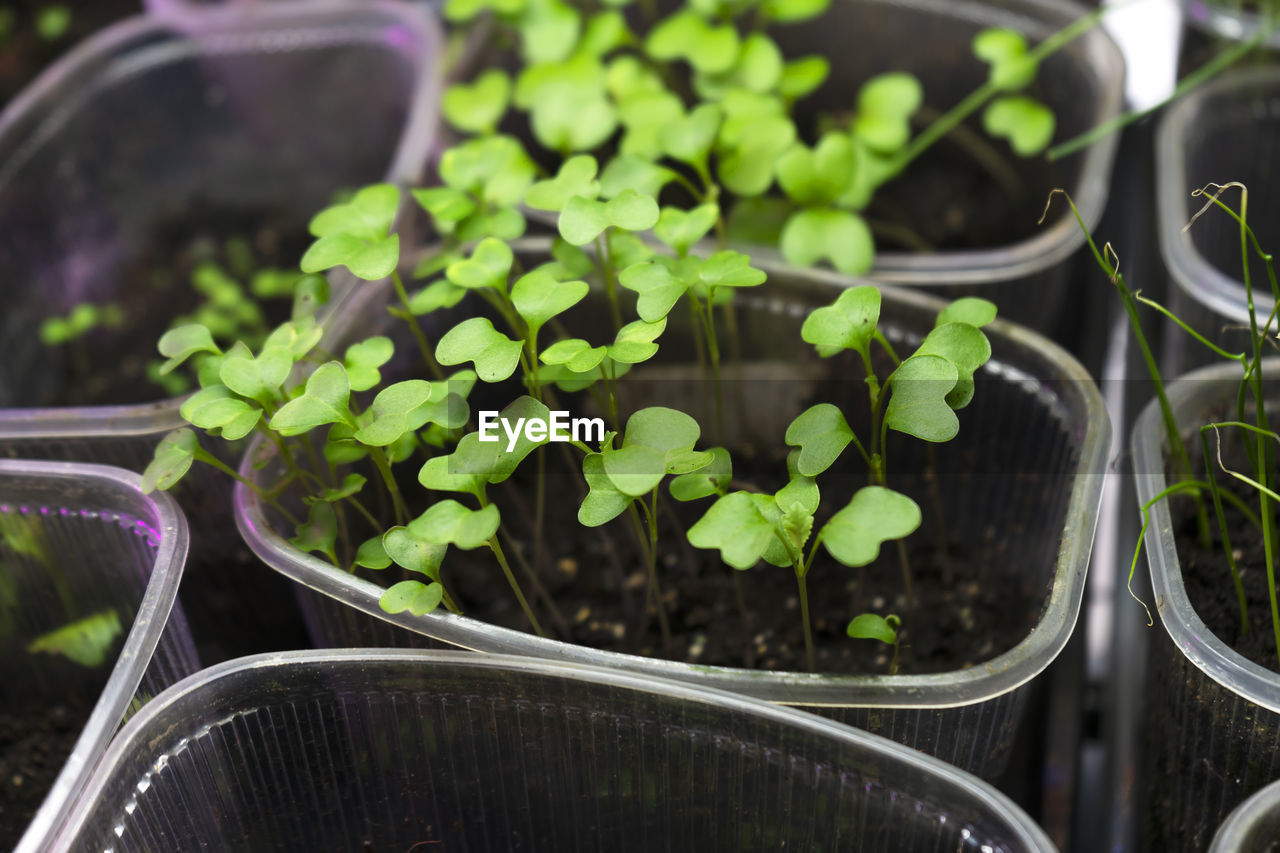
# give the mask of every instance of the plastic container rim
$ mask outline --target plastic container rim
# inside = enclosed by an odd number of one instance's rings
[[[1244,658],[1209,630],[1192,607],[1183,584],[1169,509],[1166,501],[1159,501],[1151,508],[1151,519],[1144,542],[1153,590],[1155,611],[1175,645],[1188,660],[1213,681],[1258,706],[1280,714],[1280,674]],[[1163,421],[1158,402],[1153,400],[1141,413],[1134,425],[1131,442],[1139,507],[1166,488]],[[1218,400],[1231,379],[1238,379],[1240,367],[1233,362],[1195,370],[1170,386],[1167,394],[1176,420],[1181,425],[1192,415]],[[1264,371],[1280,371],[1280,358],[1264,360]]]
[[[1208,853],[1237,853],[1251,849],[1246,844],[1256,824],[1280,806],[1280,783],[1271,783],[1253,794],[1231,812],[1214,835]]]
[[[15,849],[21,853],[40,851],[66,817],[69,805],[87,783],[89,774],[97,764],[129,706],[160,639],[175,601],[189,545],[187,522],[172,497],[164,493],[142,494],[139,474],[100,464],[18,460],[0,460],[0,477],[32,477],[81,485],[90,479],[108,483],[112,488],[132,491],[153,515],[154,525],[160,536],[156,557],[140,604],[107,682],[67,760]]]
[[[1196,248],[1187,230],[1186,202],[1193,188],[1188,186],[1185,170],[1187,132],[1196,125],[1201,112],[1211,107],[1213,99],[1236,90],[1270,84],[1280,96],[1280,67],[1271,66],[1236,71],[1201,86],[1176,102],[1161,120],[1156,133],[1156,166],[1158,237],[1164,262],[1178,288],[1196,302],[1235,323],[1248,324],[1248,307],[1243,283],[1212,266]],[[1272,307],[1273,300],[1264,282],[1256,282],[1255,287],[1255,307],[1265,317]]]
[[[254,33],[264,24],[284,25],[300,17],[331,15],[379,15],[411,29],[424,48],[421,57],[403,50],[398,51],[415,64],[413,91],[406,110],[406,119],[384,181],[402,186],[416,180],[426,162],[435,128],[435,106],[439,98],[441,82],[431,68],[443,42],[438,23],[422,7],[392,0],[368,0],[356,5],[347,0],[294,0],[278,4],[254,4],[169,11],[162,14],[136,15],[109,26],[85,39],[56,61],[0,113],[0,138],[11,132],[40,103],[52,97],[83,66],[92,64],[101,56],[152,34],[195,32],[205,35],[230,32]],[[141,403],[120,405],[0,409],[0,441],[37,438],[144,437],[186,426],[178,411],[190,394]],[[335,296],[364,284],[343,269],[328,274]]]
[[[523,654],[589,664],[602,664],[644,675],[663,677],[732,690],[761,700],[798,705],[836,707],[929,708],[959,707],[986,701],[1016,689],[1044,670],[1065,646],[1077,621],[1098,513],[1111,427],[1100,393],[1079,361],[1051,341],[1029,330],[997,319],[988,329],[989,333],[1035,351],[1060,370],[1060,378],[1079,391],[1085,414],[1084,434],[1074,477],[1048,601],[1039,624],[1015,647],[988,661],[963,670],[927,675],[846,675],[765,671],[691,664],[599,650],[493,625],[441,611],[418,617],[383,612],[377,602],[384,588],[299,551],[271,528],[257,497],[240,482],[235,485],[236,522],[242,537],[258,557],[274,569],[313,590],[383,620],[428,636],[474,651]],[[937,312],[946,302],[913,291],[877,284],[884,299]],[[787,272],[839,289],[856,281],[828,271],[787,268]],[[240,466],[241,476],[254,478],[251,462],[261,436],[254,439]],[[757,264],[771,273],[776,270],[768,264]]]
[[[191,675],[167,689],[134,716],[111,745],[64,826],[58,847],[63,850],[82,828],[113,771],[136,749],[150,747],[145,740],[151,722],[173,709],[199,700],[199,691],[221,679],[256,671],[281,671],[328,665],[355,667],[412,661],[426,668],[433,664],[480,670],[499,670],[620,688],[633,692],[665,696],[682,702],[723,707],[738,713],[843,742],[911,767],[979,795],[1016,834],[1028,850],[1054,850],[1046,834],[1003,793],[974,776],[940,760],[872,734],[807,713],[752,700],[738,694],[712,689],[697,689],[681,683],[580,663],[503,655],[477,655],[461,651],[390,649],[338,649],[334,650],[303,650],[262,654],[224,662]]]

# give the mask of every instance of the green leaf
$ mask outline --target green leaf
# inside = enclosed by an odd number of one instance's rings
[[[423,380],[406,380],[386,387],[376,395],[368,413],[372,420],[354,433],[355,439],[365,445],[380,447],[390,445],[399,440],[406,434],[421,428],[429,420],[425,405],[432,396],[432,384]]]
[[[870,345],[877,327],[881,303],[881,294],[875,286],[861,285],[844,290],[832,305],[816,309],[807,316],[801,328],[801,339],[817,347],[820,354],[827,355],[846,349],[852,349],[866,358],[870,358]]]
[[[296,536],[288,541],[303,552],[318,552],[323,554],[332,562],[337,563],[335,547],[337,535],[337,519],[332,505],[325,502],[317,502],[311,505],[308,520],[296,526]]]
[[[591,453],[583,458],[583,474],[589,489],[579,509],[578,516],[579,523],[588,527],[596,527],[608,522],[625,511],[632,498],[620,492],[606,473],[604,463],[604,456],[599,453]]]
[[[545,148],[562,153],[591,150],[602,144],[616,130],[618,115],[605,93],[606,73],[599,60],[587,53],[579,53],[562,62],[539,63],[527,67],[517,80],[515,99],[517,105],[529,111],[534,136]]]
[[[620,146],[621,155],[638,157],[647,160],[656,160],[664,154],[662,139],[664,129],[668,124],[683,119],[686,114],[683,103],[677,96],[662,88],[652,91],[643,91],[628,95],[619,103],[618,118],[627,129]]]
[[[536,167],[519,142],[509,136],[493,136],[468,141],[449,148],[440,156],[440,176],[448,187],[472,194],[496,208],[508,208],[521,202],[527,189],[534,180]]]
[[[601,11],[590,17],[577,47],[577,51],[599,58],[632,41],[633,37],[622,14],[616,11]],[[623,5],[616,2],[611,5]]]
[[[719,206],[713,202],[695,207],[687,212],[674,207],[664,207],[654,229],[655,236],[682,256],[714,227],[719,218]]]
[[[891,646],[897,645],[897,634],[896,627],[900,625],[899,618],[891,614],[888,618],[870,613],[864,613],[857,616],[848,623],[846,630],[847,635],[852,638],[877,640]]]
[[[558,212],[563,209],[570,199],[575,196],[580,196],[586,199],[595,199],[600,191],[600,185],[595,179],[598,167],[596,159],[589,155],[577,155],[565,161],[561,166],[555,178],[539,181],[531,186],[525,195],[525,203],[534,209]]]
[[[617,228],[632,231],[642,231],[653,227],[659,220],[659,209],[657,203],[651,196],[643,195],[632,189],[626,189],[606,203],[605,212],[610,224]]]
[[[160,339],[158,346],[159,353],[167,358],[159,370],[160,375],[166,375],[192,356],[201,352],[221,353],[208,328],[202,325],[192,324],[178,327],[167,331]]]
[[[960,322],[981,328],[992,322],[997,317],[997,306],[988,300],[976,297],[962,297],[952,302],[940,311],[935,321],[935,328],[951,322]]]
[[[760,561],[775,538],[775,524],[763,516],[749,493],[739,490],[719,498],[687,532],[688,542],[698,548],[719,550],[723,561],[736,569],[743,570],[751,568]]]
[[[384,547],[381,534],[364,541],[358,548],[355,560],[356,565],[366,568],[376,570],[384,569],[390,566],[393,562]]]
[[[600,178],[599,193],[604,199],[612,199],[626,190],[633,190],[642,195],[656,198],[664,186],[675,178],[675,173],[671,170],[656,164],[646,158],[630,154],[623,154],[610,160]]]
[[[640,445],[634,445],[603,453],[605,472],[616,489],[624,495],[635,497],[648,494],[656,488],[666,474],[666,454],[661,450]]]
[[[801,474],[798,468],[800,453],[798,449],[788,454],[787,466],[790,479],[786,485],[776,492],[774,497],[776,506],[784,512],[798,505],[809,515],[816,512],[820,504],[821,494],[815,479]]]
[[[761,6],[762,11],[771,19],[778,22],[791,23],[808,20],[822,15],[830,5],[831,0],[765,0]]]
[[[411,191],[415,200],[436,222],[438,227],[442,224],[453,224],[461,221],[476,211],[476,203],[468,193],[462,190],[450,187],[433,187],[435,188],[415,189]]]
[[[523,276],[514,284],[511,294],[512,302],[517,312],[528,324],[531,338],[550,319],[574,306],[587,296],[590,289],[586,282],[581,280],[560,282],[546,269],[538,269]]]
[[[222,361],[219,371],[219,376],[224,384],[237,394],[260,401],[272,399],[288,377],[294,363],[292,353],[285,347],[274,346],[266,348],[257,358],[232,352]]]
[[[972,44],[973,54],[990,65],[989,82],[1002,91],[1014,91],[1024,88],[1034,80],[1037,72],[1037,64],[1029,59],[1026,40],[1021,33],[1007,28],[991,28],[977,33]]]
[[[356,343],[347,348],[344,355],[344,363],[352,391],[362,391],[371,389],[381,381],[380,367],[388,362],[394,354],[394,346],[391,340],[384,336],[375,336]]]
[[[433,580],[439,581],[439,571],[447,550],[447,545],[430,542],[427,538],[427,531],[421,523],[421,517],[408,525],[392,527],[383,534],[382,545],[385,552],[397,565],[407,570],[426,575]]]
[[[642,320],[634,321],[623,326],[616,335],[614,343],[607,348],[607,355],[615,361],[625,364],[636,364],[651,358],[658,350],[658,345],[654,342],[666,329],[666,317],[656,322],[649,322]]]
[[[823,259],[829,260],[836,269],[848,275],[862,275],[871,269],[874,259],[874,243],[870,230],[862,218],[846,211],[827,209],[800,210],[791,216],[784,227],[780,243],[781,251],[788,262],[803,267],[811,266]]]
[[[796,100],[809,94],[819,88],[827,79],[830,69],[830,62],[824,56],[807,56],[784,64],[778,86],[778,93],[790,100]]]
[[[309,274],[297,278],[293,291],[293,302],[291,314],[291,319],[314,318],[315,313],[330,301],[330,292],[328,280],[324,276],[317,274]]]
[[[186,400],[180,408],[180,414],[189,422],[202,429],[210,431],[224,427],[251,412],[257,412],[256,408],[241,398],[234,396],[230,390],[224,386],[219,385],[201,390]]]
[[[427,584],[413,580],[405,580],[397,583],[388,588],[379,599],[381,609],[389,613],[397,613],[407,611],[415,615],[421,616],[434,611],[442,601],[444,588],[440,583],[434,582]]]
[[[934,355],[915,355],[903,361],[890,377],[892,395],[886,408],[884,422],[890,428],[930,442],[945,442],[955,437],[959,430],[959,421],[947,400],[959,377],[957,367],[945,358]]]
[[[519,25],[521,34],[524,57],[528,63],[557,62],[568,57],[578,40],[582,25],[581,17],[575,9],[560,0],[526,0],[525,13]]]
[[[690,164],[701,164],[705,162],[717,135],[723,115],[719,107],[712,104],[703,104],[692,111],[686,116],[666,124],[660,132],[660,143],[664,152],[675,159]]]
[[[486,238],[478,243],[470,258],[454,262],[447,267],[446,275],[450,282],[460,287],[471,289],[491,288],[505,293],[507,278],[515,257],[510,248],[504,241],[493,238]]]
[[[499,441],[485,444],[490,449],[491,459],[486,468],[487,482],[494,484],[501,483],[510,477],[525,458],[537,448],[546,444],[550,438],[530,439],[526,430],[517,426],[522,422],[540,421],[545,424],[549,422],[550,410],[546,405],[527,395],[521,395],[498,414],[499,429]],[[518,435],[513,444],[500,423],[504,420],[518,430]]]
[[[921,523],[921,510],[911,498],[881,486],[866,486],[855,493],[849,504],[834,514],[821,530],[821,543],[835,559],[847,566],[856,567],[870,564],[878,557],[881,543],[902,538],[915,531]]]
[[[750,259],[747,255],[731,250],[724,250],[716,253],[704,261],[699,272],[699,277],[703,285],[709,288],[722,287],[753,287],[764,283],[767,276],[763,271],[750,266]]]
[[[331,423],[351,423],[352,419],[348,408],[350,387],[345,369],[341,363],[332,361],[322,365],[308,378],[303,395],[287,403],[279,409],[270,421],[269,427],[284,436],[300,435],[318,426]]]
[[[684,10],[675,13],[658,23],[650,32],[645,43],[645,50],[652,57],[659,60],[684,59],[698,71],[712,73],[727,71],[737,59],[740,47],[737,31],[732,25],[712,26],[693,10]]]
[[[783,154],[776,167],[778,182],[789,197],[801,205],[818,206],[829,204],[839,197],[852,179],[855,163],[855,150],[849,138],[843,134],[828,131],[821,139],[816,147],[811,149],[798,142]]]
[[[937,355],[945,358],[955,366],[958,376],[955,386],[946,396],[946,402],[952,409],[961,409],[968,405],[974,394],[973,373],[989,360],[991,353],[990,343],[981,330],[966,323],[949,323],[933,329],[916,350],[916,355]]]
[[[558,229],[562,238],[571,245],[580,246],[592,242],[610,223],[605,203],[580,196],[574,196],[568,200],[558,220]]]
[[[386,236],[393,222],[398,206],[400,197],[398,188],[391,184],[384,183],[365,187],[354,194],[349,201],[333,205],[316,214],[309,224],[310,233],[314,236],[320,238],[338,234],[347,234],[367,242],[374,242]]]
[[[675,476],[669,484],[669,490],[674,499],[685,502],[723,493],[732,480],[732,464],[729,452],[724,447],[714,447],[710,451],[712,458],[710,462],[695,471]]]
[[[35,638],[26,647],[26,651],[31,654],[42,653],[61,655],[82,666],[91,668],[99,666],[105,662],[116,639],[124,632],[118,615],[113,608],[88,616]]]
[[[489,319],[482,317],[474,317],[464,321],[448,331],[439,341],[436,351],[437,361],[443,365],[453,365],[465,362],[472,362],[480,379],[486,382],[499,382],[511,376],[518,366],[523,343],[511,339],[496,330]]]
[[[566,365],[573,373],[586,373],[598,367],[605,357],[607,349],[605,346],[592,347],[585,339],[572,338],[557,342],[541,352],[538,358],[547,365]]]
[[[480,510],[471,510],[452,498],[435,503],[413,523],[420,524],[423,535],[428,542],[440,545],[454,545],[465,550],[470,550],[486,545],[496,534],[500,521],[497,505],[490,504]]]
[[[356,277],[369,281],[376,281],[390,276],[397,266],[399,258],[399,236],[394,234],[371,241],[367,241],[346,233],[336,233],[319,239],[308,248],[301,261],[300,268],[306,273],[317,273],[339,266],[346,266]]]
[[[491,69],[481,74],[472,84],[456,83],[446,89],[441,102],[441,110],[447,121],[461,131],[473,134],[488,134],[493,132],[507,109],[511,91],[511,83],[506,73],[497,69]]]
[[[409,310],[412,314],[420,316],[428,314],[440,309],[454,307],[466,294],[468,289],[460,287],[445,279],[439,279],[411,296],[409,302]]]
[[[332,503],[336,502],[355,495],[361,491],[367,480],[363,475],[352,473],[345,476],[341,485],[337,487],[324,489],[317,496],[303,499],[309,503],[317,500]]]
[[[1004,96],[989,103],[983,113],[983,128],[989,135],[1008,139],[1014,152],[1023,157],[1033,156],[1044,150],[1052,140],[1056,127],[1055,116],[1051,110],[1036,100],[1025,96]]]
[[[913,75],[903,72],[888,72],[872,78],[861,87],[858,98],[858,111],[853,124],[853,133],[872,150],[879,154],[892,154],[901,149],[911,137],[910,117],[919,109],[923,99],[922,86]]]
[[[198,439],[193,431],[184,427],[170,432],[159,443],[153,455],[153,459],[147,466],[142,475],[142,493],[149,494],[156,490],[167,490],[180,481],[190,468],[199,448]]]
[[[637,312],[644,321],[652,323],[664,319],[688,289],[690,283],[674,275],[665,263],[657,261],[649,261],[628,267],[619,274],[620,285],[639,294],[636,307]],[[575,370],[582,371],[581,367],[574,367]]]
[[[798,472],[805,477],[815,477],[829,468],[853,439],[854,435],[839,407],[828,403],[821,403],[811,407],[792,421],[785,434],[785,443],[800,448],[796,465]]]

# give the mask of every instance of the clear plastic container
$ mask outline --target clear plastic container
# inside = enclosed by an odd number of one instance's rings
[[[221,849],[539,851],[763,850],[932,850],[1051,851],[1043,832],[1005,797],[967,774],[882,739],[799,712],[667,681],[570,663],[447,652],[342,650],[286,653],[232,661],[191,677],[142,711],[117,739],[53,849],[77,851]]]
[[[1110,428],[1097,387],[1071,356],[1032,332],[999,321],[989,329],[994,358],[978,379],[980,391],[962,415],[960,438],[936,449],[947,541],[957,548],[982,548],[984,540],[1008,542],[1001,556],[985,567],[987,581],[1008,584],[1026,596],[1027,609],[1013,616],[1028,633],[1014,648],[970,668],[930,675],[834,675],[762,671],[698,665],[596,650],[441,612],[418,617],[386,614],[377,604],[383,588],[294,549],[247,488],[236,490],[237,522],[246,541],[261,560],[299,583],[316,646],[334,647],[406,642],[414,633],[467,649],[575,661],[726,689],[771,702],[804,706],[913,746],[989,779],[1003,770],[1025,705],[1027,684],[1053,661],[1068,640],[1077,619],[1097,515]],[[798,333],[808,309],[831,302],[849,280],[833,273],[764,266],[771,280],[757,291],[739,292],[736,304],[746,363],[741,381],[731,385],[743,398],[726,395],[726,424],[744,424],[751,440],[777,442],[816,381],[844,382],[833,393],[865,395],[861,374],[820,377],[825,369]],[[916,292],[884,288],[882,322],[903,341],[930,330],[941,302]],[[384,309],[385,293],[372,292],[343,312],[347,335],[396,334]],[[895,471],[922,470],[920,441],[895,445]],[[545,244],[529,243],[524,268],[545,256]],[[671,401],[680,388],[667,380],[653,402]],[[663,345],[682,340],[674,314]],[[924,495],[924,484],[917,478],[898,485]],[[387,634],[386,622],[401,626],[400,641]],[[779,363],[796,372],[769,373]],[[750,414],[734,418],[738,403]],[[242,474],[263,477],[246,464]],[[680,401],[691,412],[696,401]]]
[[[1169,505],[1163,500],[1153,507],[1144,545],[1159,622],[1151,643],[1145,698],[1144,747],[1139,779],[1161,780],[1158,785],[1145,786],[1140,826],[1151,849],[1203,849],[1228,812],[1260,787],[1280,777],[1280,754],[1273,747],[1280,737],[1280,674],[1244,658],[1211,632],[1197,614],[1184,588]],[[1209,412],[1234,404],[1241,369],[1234,363],[1195,371],[1169,387],[1169,397],[1177,422],[1187,431],[1210,421]],[[1146,408],[1133,429],[1132,444],[1139,507],[1166,488],[1163,421],[1155,401]],[[1274,381],[1280,369],[1280,360],[1269,360],[1264,367]],[[1222,592],[1234,603],[1234,591],[1224,571]]]
[[[1280,838],[1280,783],[1275,783],[1257,792],[1235,809],[1214,835],[1210,853],[1267,853],[1274,850]]]
[[[1233,353],[1249,348],[1249,323],[1238,224],[1221,210],[1210,209],[1187,230],[1183,229],[1208,200],[1190,194],[1210,182],[1242,181],[1249,189],[1248,220],[1265,252],[1280,246],[1280,209],[1272,202],[1280,193],[1273,167],[1280,150],[1280,67],[1263,67],[1231,72],[1192,91],[1170,109],[1158,127],[1156,148],[1158,232],[1163,259],[1171,279],[1170,308],[1201,333]],[[1170,323],[1163,356],[1166,372],[1175,375],[1218,358]],[[1250,271],[1259,323],[1263,323],[1274,305],[1263,263],[1251,258]],[[1223,200],[1238,210],[1240,194],[1231,189]]]
[[[97,462],[142,471],[163,434],[182,425],[180,402],[140,376],[162,332],[178,313],[176,294],[159,295],[131,274],[172,231],[170,220],[185,210],[194,228],[205,214],[221,226],[265,212],[299,233],[335,190],[374,181],[411,182],[426,161],[434,130],[439,34],[430,15],[395,2],[300,1],[224,12],[211,10],[166,18],[137,17],[110,28],[76,48],[0,116],[0,342],[0,456]],[[199,465],[176,494],[192,521],[197,559],[187,581],[202,586],[194,601],[242,599],[246,583],[259,590],[241,613],[252,624],[210,623],[195,609],[192,621],[211,660],[297,644],[286,637],[283,646],[255,645],[250,639],[269,633],[294,608],[286,586],[264,576],[232,532],[230,482]],[[106,376],[127,368],[138,377],[136,405],[12,409],[61,402],[70,350],[47,348],[35,333],[43,319],[83,300],[120,302],[141,319],[118,340],[119,349],[92,366]],[[336,273],[330,280],[338,297],[352,280]],[[304,633],[295,611],[296,637]]]
[[[0,540],[10,544],[0,549],[4,558],[5,604],[0,614],[0,709],[16,718],[78,701],[93,707],[72,751],[18,846],[18,851],[44,851],[125,716],[198,667],[194,646],[176,597],[188,546],[186,522],[174,502],[166,495],[143,496],[137,474],[100,465],[0,460]],[[104,659],[95,665],[88,650],[79,664],[63,654],[30,650],[32,642],[62,627],[109,612],[120,628],[99,650]]]

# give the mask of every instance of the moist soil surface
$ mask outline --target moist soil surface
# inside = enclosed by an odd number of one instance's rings
[[[88,718],[92,705],[84,701],[50,706],[33,705],[23,712],[0,711],[0,847],[11,849],[15,846],[40,806],[71,752]]]
[[[683,534],[710,506],[711,498],[684,505],[671,500],[663,486],[659,534],[659,580],[670,623],[671,641],[667,650],[648,595],[645,553],[625,514],[599,529],[586,529],[577,522],[578,488],[569,477],[551,470],[548,477],[545,554],[537,570],[563,621],[553,620],[513,554],[507,555],[547,634],[582,646],[698,664],[786,671],[807,671],[799,597],[794,571],[765,564],[738,572],[720,561],[719,551],[692,548]],[[907,540],[914,589],[914,613],[905,605],[901,568],[894,543],[886,543],[879,561],[861,570],[840,565],[821,552],[806,578],[814,636],[816,672],[881,675],[888,672],[892,650],[878,641],[849,639],[844,630],[858,612],[898,613],[903,620],[900,673],[929,673],[968,668],[1010,649],[1026,636],[1031,604],[1011,584],[979,583],[979,567],[995,563],[1002,546],[993,536],[977,550],[943,553],[928,543],[929,531],[923,528]],[[532,630],[488,548],[469,552],[451,551],[443,577],[467,616],[518,630]],[[534,552],[532,525],[519,523],[535,516],[533,466],[527,462],[512,479],[513,488],[496,487],[491,496],[502,508],[518,546],[526,556]],[[747,487],[755,473],[785,471],[785,455],[763,459],[748,448],[735,449],[735,487]],[[814,530],[838,507],[825,497]],[[780,487],[761,477],[757,482],[768,492]],[[559,456],[548,455],[549,469]]]

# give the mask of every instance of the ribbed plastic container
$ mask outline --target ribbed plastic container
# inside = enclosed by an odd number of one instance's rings
[[[1010,615],[1027,634],[1015,647],[971,668],[939,674],[889,677],[770,672],[688,664],[596,650],[441,612],[419,617],[385,614],[377,604],[383,588],[292,548],[247,489],[236,490],[237,520],[246,542],[263,561],[298,582],[317,647],[339,647],[391,642],[402,646],[413,633],[463,648],[574,661],[727,689],[766,701],[819,708],[821,712],[922,750],[989,779],[1003,769],[1021,716],[1028,682],[1052,662],[1069,638],[1077,617],[1096,519],[1110,428],[1098,390],[1069,354],[1025,329],[998,322],[988,330],[995,356],[978,380],[979,393],[962,415],[960,438],[936,449],[945,533],[952,548],[983,553],[993,541],[1004,543],[977,581],[1005,584],[1026,600],[1025,610]],[[851,413],[866,396],[860,372],[839,373],[801,341],[799,329],[807,310],[831,302],[849,280],[830,273],[764,266],[772,278],[764,287],[737,294],[737,322],[746,355],[741,377],[726,398],[726,424],[742,425],[758,448],[777,441],[808,395],[847,401]],[[902,342],[929,331],[942,303],[921,294],[885,288],[881,324]],[[894,443],[894,470],[904,474],[897,487],[925,495],[921,442]],[[671,397],[682,391],[707,405],[705,389],[660,380],[654,400],[696,411],[697,400]],[[362,307],[353,305],[344,318],[388,318],[373,295]],[[677,311],[663,345],[680,348]],[[390,331],[379,325],[358,325],[360,336]],[[543,256],[523,255],[525,269]],[[625,381],[639,383],[644,372],[638,369]],[[408,631],[387,634],[388,621]],[[246,464],[241,473],[262,478]]]
[[[1146,786],[1140,825],[1144,844],[1151,849],[1203,850],[1226,815],[1245,798],[1280,775],[1280,674],[1244,658],[1211,632],[1197,614],[1184,588],[1168,502],[1155,504],[1144,543],[1159,623],[1151,644],[1145,699],[1145,741],[1139,779],[1161,781]],[[1168,389],[1177,423],[1189,430],[1209,421],[1211,412],[1233,409],[1240,370],[1238,365],[1226,364],[1194,372]],[[1166,488],[1163,429],[1159,409],[1153,401],[1136,422],[1131,438],[1139,506]],[[1263,370],[1270,373],[1272,394],[1280,388],[1273,383],[1280,370],[1280,361],[1269,360]],[[1234,603],[1234,591],[1224,570],[1222,592]]]
[[[1162,255],[1172,283],[1170,307],[1194,328],[1234,353],[1249,348],[1248,316],[1238,224],[1222,210],[1210,209],[1185,232],[1184,227],[1207,200],[1190,194],[1210,182],[1242,181],[1249,189],[1248,221],[1266,252],[1280,247],[1280,210],[1271,202],[1280,192],[1273,166],[1280,153],[1280,67],[1261,67],[1234,72],[1199,87],[1178,101],[1163,118],[1156,135],[1158,231]],[[1170,324],[1163,359],[1167,374],[1174,375],[1211,362],[1218,357]],[[1251,257],[1250,270],[1259,325],[1265,322],[1273,304],[1264,264]],[[1223,200],[1238,210],[1240,193],[1230,189]]]
[[[44,851],[126,714],[199,668],[192,640],[176,598],[188,545],[186,522],[174,502],[164,495],[143,496],[137,474],[100,465],[0,460],[0,550],[7,598],[0,617],[0,709],[17,718],[34,707],[44,709],[79,699],[94,707],[58,777],[18,845],[19,851]],[[37,637],[110,609],[122,628],[102,664],[91,668],[57,654],[30,651],[28,647]]]
[[[1232,812],[1213,837],[1209,853],[1272,853],[1280,842],[1280,782],[1264,788],[1249,798]]]
[[[115,743],[53,849],[79,851],[222,849],[523,851],[780,850],[941,850],[1052,851],[1041,830],[1002,795],[965,773],[876,737],[808,715],[686,685],[574,664],[462,653],[342,650],[253,657],[211,668],[173,688],[138,715]]]
[[[0,117],[0,282],[0,457],[93,461],[142,471],[163,434],[183,425],[176,400],[140,376],[161,335],[180,310],[178,294],[155,291],[135,273],[172,235],[174,216],[212,227],[258,227],[264,215],[300,233],[337,190],[383,179],[404,184],[414,179],[429,155],[437,98],[438,27],[426,12],[399,3],[301,0],[276,5],[129,19],[79,46]],[[136,376],[136,405],[30,409],[64,402],[68,349],[43,346],[35,332],[45,317],[63,313],[80,300],[121,302],[137,326],[104,345],[117,348],[94,366],[105,376]],[[194,553],[213,567],[193,566],[188,582],[211,584],[197,598],[235,599],[258,570],[232,532],[230,481],[199,465],[176,494],[193,522]],[[253,625],[213,624],[218,636],[202,646],[214,659],[275,648],[240,640],[269,634],[291,602],[283,584],[272,592],[270,578],[242,614]],[[336,300],[352,282],[348,275],[331,277]],[[198,633],[204,635],[201,612],[191,612]]]
[[[1184,27],[1179,60],[1179,77],[1184,76],[1240,42],[1255,37],[1264,24],[1262,17],[1257,14],[1257,7],[1268,5],[1272,0],[1263,0],[1259,3],[1219,2],[1208,0],[1181,0]],[[1280,47],[1280,31],[1274,31],[1239,64],[1245,65],[1273,62]]]

